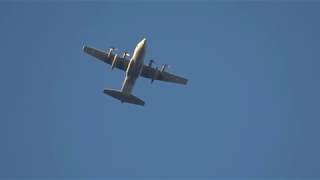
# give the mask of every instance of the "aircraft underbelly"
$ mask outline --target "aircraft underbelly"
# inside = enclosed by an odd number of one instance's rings
[[[123,83],[122,88],[121,90],[123,94],[128,95],[129,95],[133,92],[132,91],[136,80],[137,79],[130,76],[126,76],[126,77]]]
[[[134,52],[133,56],[130,61],[127,69],[126,76],[121,89],[122,93],[129,96],[131,94],[136,80],[140,75],[141,74],[144,63],[145,50],[145,46],[140,46],[142,45],[138,44]]]

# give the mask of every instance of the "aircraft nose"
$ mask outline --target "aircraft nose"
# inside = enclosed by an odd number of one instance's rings
[[[143,38],[141,42],[145,47],[147,40],[146,42],[146,38]]]

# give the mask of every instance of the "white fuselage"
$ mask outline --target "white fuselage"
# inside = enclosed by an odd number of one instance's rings
[[[144,59],[146,51],[146,45],[147,47],[146,40],[145,38],[137,44],[134,51],[132,58],[131,58],[127,68],[125,79],[122,86],[121,91],[122,93],[126,95],[130,95],[132,91],[136,80],[140,75],[141,74],[144,63]]]

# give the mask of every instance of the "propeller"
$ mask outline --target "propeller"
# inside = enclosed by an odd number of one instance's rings
[[[110,47],[108,50],[109,52],[112,51],[117,51],[118,49],[114,47]]]
[[[152,67],[153,64],[155,64],[155,61],[151,59],[149,62],[148,66],[151,67]]]
[[[128,57],[130,57],[130,54],[126,51],[124,51],[122,56],[123,58]]]
[[[111,55],[113,51],[117,51],[118,49],[114,47],[110,47],[108,50],[108,57],[110,57],[110,55]]]
[[[159,72],[158,67],[155,67],[155,72],[152,77],[151,80],[151,85],[153,83],[155,79],[157,79]]]
[[[167,64],[163,64],[160,69],[161,72],[165,71],[167,68],[171,68],[171,66]]]

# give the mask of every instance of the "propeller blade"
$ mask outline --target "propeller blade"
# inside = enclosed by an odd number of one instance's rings
[[[123,57],[129,57],[131,55],[126,51],[123,52]]]
[[[114,51],[119,50],[115,47],[110,47],[109,50],[113,50]]]

